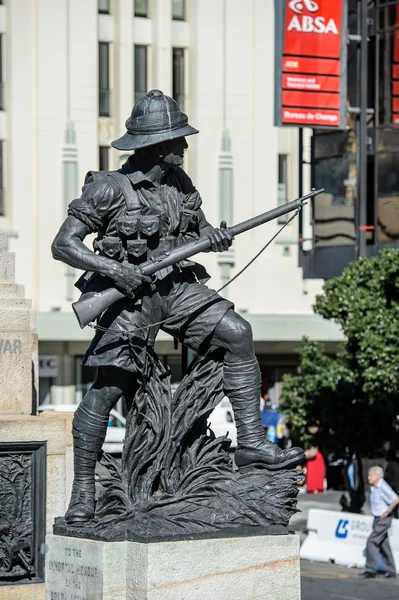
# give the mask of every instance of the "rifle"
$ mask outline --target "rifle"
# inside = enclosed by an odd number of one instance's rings
[[[84,292],[79,300],[71,304],[81,328],[85,327],[115,302],[125,297],[123,293],[114,287],[111,287],[101,291],[92,291]],[[210,249],[211,242],[207,235],[194,242],[189,243],[156,258],[151,259],[138,266],[145,276],[150,276],[162,269],[175,264],[183,260]],[[284,215],[295,210],[300,209],[305,205],[306,201],[322,193],[325,189],[313,190],[309,193],[295,200],[238,224],[229,228],[234,236],[240,234]]]

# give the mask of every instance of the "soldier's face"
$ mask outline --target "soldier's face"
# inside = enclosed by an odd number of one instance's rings
[[[163,161],[166,165],[175,166],[181,166],[184,161],[184,151],[189,147],[185,139],[186,138],[179,138],[163,143],[160,147],[160,153],[163,157]]]

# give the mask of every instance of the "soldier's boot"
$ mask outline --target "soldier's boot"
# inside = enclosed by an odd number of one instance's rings
[[[249,360],[224,363],[224,389],[231,402],[236,420],[238,445],[235,454],[235,463],[240,467],[256,463],[261,463],[271,470],[295,467],[300,464],[304,464],[305,455],[302,449],[296,447],[286,450],[282,450],[275,444],[265,439],[265,433],[261,423],[260,414],[260,404],[261,376],[258,362],[255,357]]]
[[[65,522],[70,523],[85,522],[94,518],[95,512],[95,467],[107,431],[108,417],[94,412],[80,404],[75,413],[73,421],[74,459],[74,479],[71,497],[68,509],[65,515]]]

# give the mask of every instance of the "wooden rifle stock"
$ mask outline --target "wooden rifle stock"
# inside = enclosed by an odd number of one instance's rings
[[[115,302],[125,297],[123,293],[118,290],[113,286],[105,290],[96,292],[84,292],[79,300],[71,305],[74,311],[81,328],[83,328],[95,319]],[[168,267],[202,252],[209,250],[211,246],[211,242],[208,236],[204,236],[198,240],[187,244],[156,259],[149,260],[139,266],[144,275],[149,276],[164,268]],[[302,208],[306,201],[316,196],[324,191],[323,188],[318,190],[313,190],[308,194],[295,200],[238,224],[229,228],[234,236],[235,236],[296,210]]]

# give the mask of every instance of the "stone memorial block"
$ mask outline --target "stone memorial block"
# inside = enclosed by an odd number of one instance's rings
[[[50,535],[47,537],[46,562],[46,600],[253,600],[263,598],[270,600],[300,600],[299,536],[294,535],[238,537],[143,543],[137,542],[106,542]]]
[[[10,600],[43,600],[45,592],[44,585],[44,556],[46,531],[50,531],[55,516],[65,510],[66,498],[69,494],[70,484],[66,465],[71,461],[71,415],[59,414],[50,416],[37,414],[38,389],[38,344],[35,326],[35,318],[30,301],[25,300],[23,286],[15,283],[15,256],[7,251],[7,236],[0,230],[0,463],[0,598]]]

